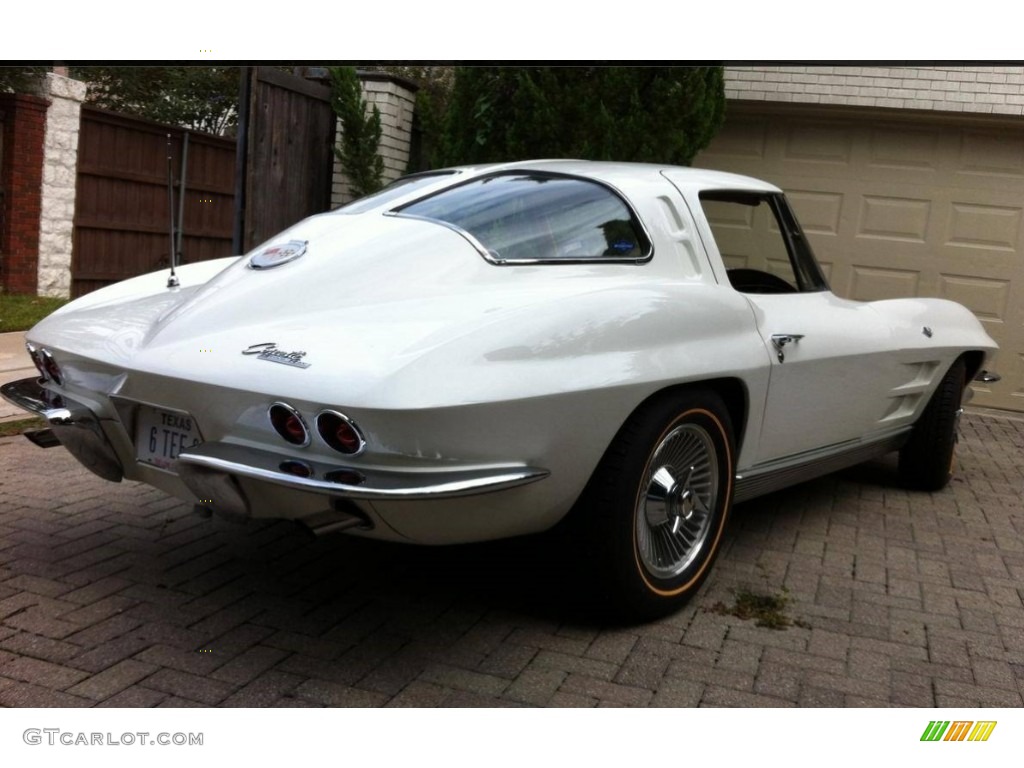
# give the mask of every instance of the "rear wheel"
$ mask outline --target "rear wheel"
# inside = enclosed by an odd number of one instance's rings
[[[587,534],[586,556],[601,585],[601,607],[622,618],[646,619],[664,615],[680,607],[695,593],[707,575],[718,549],[730,506],[733,476],[733,437],[728,412],[720,398],[712,392],[694,391],[646,403],[624,426],[604,456],[574,515]]]
[[[899,454],[899,473],[908,485],[919,490],[934,491],[943,488],[952,476],[959,419],[962,411],[961,405],[966,379],[966,362],[960,357],[948,370],[912,431],[910,438]]]

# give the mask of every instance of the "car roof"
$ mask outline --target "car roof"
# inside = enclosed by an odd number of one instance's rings
[[[646,175],[653,177],[667,175],[683,193],[707,190],[749,190],[763,192],[782,192],[778,187],[762,180],[747,176],[719,171],[665,164],[583,160],[573,159],[542,159],[534,160],[458,167],[462,171],[475,175],[507,170],[538,170],[579,176],[617,185],[626,179],[635,180]]]

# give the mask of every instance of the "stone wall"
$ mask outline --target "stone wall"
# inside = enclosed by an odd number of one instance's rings
[[[86,94],[86,84],[54,73],[48,73],[40,84],[41,93],[51,101],[46,120],[39,243],[37,292],[41,295],[70,298],[71,284],[71,266],[79,133],[81,106]]]
[[[38,96],[25,94],[0,94],[0,110],[3,114],[3,145],[0,151],[0,189],[3,193],[0,203],[0,284],[6,292],[35,294],[37,287],[37,257],[39,244],[45,131],[48,100]]]
[[[746,67],[732,66],[725,69],[726,98],[731,100],[773,101],[889,108],[1014,115],[1024,115],[1024,66],[923,67],[766,66]]]
[[[409,160],[416,93],[416,87],[411,83],[385,73],[360,73],[364,95],[368,108],[377,107],[381,114],[382,136],[378,151],[384,162],[384,182],[389,183],[404,174]],[[351,201],[353,196],[339,162],[335,158],[332,189],[332,209]],[[337,140],[340,146],[342,127],[339,121],[337,128]]]

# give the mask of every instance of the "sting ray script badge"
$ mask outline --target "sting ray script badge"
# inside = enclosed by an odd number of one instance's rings
[[[303,362],[302,358],[306,355],[306,351],[287,352],[277,348],[275,342],[254,344],[242,351],[242,355],[258,355],[257,359],[283,364],[304,369],[310,367],[311,363]]]

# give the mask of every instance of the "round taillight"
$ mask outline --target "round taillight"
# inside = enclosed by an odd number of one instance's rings
[[[52,355],[48,350],[44,349],[39,353],[42,363],[42,367],[46,375],[59,386],[63,384],[63,376],[59,367]]]
[[[310,444],[310,436],[305,424],[298,412],[289,405],[279,402],[271,405],[268,414],[271,424],[276,432],[288,443],[303,447]]]
[[[354,455],[359,453],[365,448],[365,441],[356,424],[343,414],[335,411],[322,411],[317,417],[317,430],[324,442],[334,450],[347,455]]]

